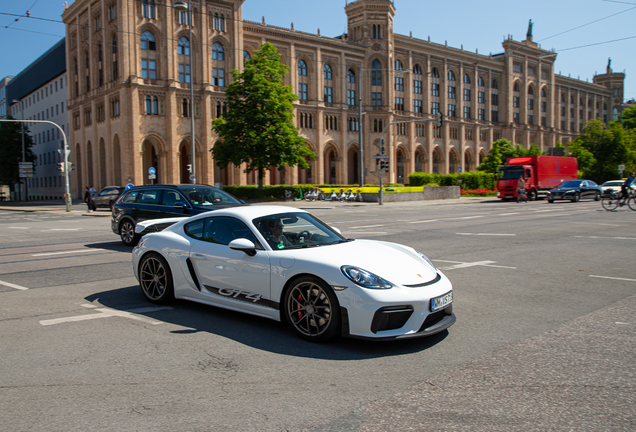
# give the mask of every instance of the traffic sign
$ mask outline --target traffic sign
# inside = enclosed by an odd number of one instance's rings
[[[156,169],[154,167],[150,167],[148,171],[149,175],[155,175],[156,173]]]
[[[190,178],[190,182],[191,180],[193,184],[196,184],[196,178],[194,174],[192,174],[191,176],[190,174],[189,180]]]
[[[618,168],[618,170],[623,171],[625,170],[625,165],[619,165]]]
[[[153,180],[157,178],[156,174],[151,174],[147,177],[152,180]]]
[[[373,156],[373,159],[389,159],[389,156],[387,155],[377,155]]]
[[[130,189],[134,187],[134,184],[130,183],[129,182],[126,186],[126,190]]]
[[[462,167],[460,166],[458,166],[457,171],[459,173],[463,172],[462,171]]]

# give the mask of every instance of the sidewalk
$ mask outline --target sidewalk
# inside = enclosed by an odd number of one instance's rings
[[[249,202],[246,204],[257,205],[282,205],[310,210],[313,209],[327,209],[345,207],[360,207],[379,206],[379,203],[357,202],[320,201],[308,202],[303,200],[299,201],[284,201],[265,201]],[[41,212],[66,212],[66,205],[63,200],[52,200],[46,201],[42,201],[12,202],[0,202],[0,211]],[[389,203],[384,202],[383,207],[408,206],[456,205],[459,204],[471,204],[489,202],[498,202],[497,198],[489,197],[464,197],[459,199],[434,200],[424,201],[413,201]],[[87,216],[111,216],[109,209],[101,208],[91,213],[87,213],[86,204],[82,201],[78,200],[74,200],[72,204],[72,213],[83,213]]]

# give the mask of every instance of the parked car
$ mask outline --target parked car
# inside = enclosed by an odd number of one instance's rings
[[[573,202],[577,202],[581,199],[592,199],[599,201],[601,197],[602,193],[601,187],[593,181],[589,180],[570,180],[562,183],[556,188],[549,191],[547,198],[548,203],[552,203],[556,200],[569,200]]]
[[[104,188],[92,198],[96,208],[109,208],[112,210],[113,205],[117,200],[121,194],[125,189],[124,187],[116,186],[109,186]]]
[[[114,233],[118,234],[125,245],[135,246],[144,233],[139,234],[135,233],[135,225],[142,220],[181,217],[186,217],[218,209],[243,205],[244,202],[221,190],[208,185],[200,185],[184,184],[182,185],[150,185],[134,187],[129,189],[123,193],[113,206],[112,213],[111,227]]]
[[[299,337],[318,343],[339,335],[379,340],[423,337],[443,331],[454,323],[452,284],[425,255],[408,246],[383,241],[347,239],[335,228],[329,226],[306,211],[282,206],[244,206],[223,209],[180,220],[162,231],[145,235],[132,253],[133,267],[143,295],[152,303],[166,303],[178,298],[234,310],[287,323]],[[148,228],[160,221],[139,222]]]
[[[625,180],[610,180],[612,181],[607,181],[601,185],[602,191],[603,195],[604,194],[610,189],[615,193],[621,192],[621,188],[624,183]]]

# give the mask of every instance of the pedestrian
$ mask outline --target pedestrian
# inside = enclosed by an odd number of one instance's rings
[[[528,202],[528,200],[526,192],[526,184],[523,178],[521,176],[518,181],[517,190],[517,203],[520,203],[523,199],[523,201]]]
[[[94,211],[96,211],[96,206],[93,198],[98,194],[92,185],[90,187],[90,195],[91,209]]]
[[[86,186],[85,194],[84,195],[84,199],[87,205],[89,213],[93,211],[93,205],[94,205],[91,194],[90,187],[88,186]]]

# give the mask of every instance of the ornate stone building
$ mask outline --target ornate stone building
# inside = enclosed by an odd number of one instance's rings
[[[361,127],[365,183],[377,183],[374,155],[378,153],[382,132],[391,122],[419,121],[389,126],[384,136],[390,161],[389,182],[404,182],[413,171],[448,173],[475,169],[494,141],[503,137],[528,148],[533,143],[543,149],[571,141],[590,118],[613,119],[622,108],[624,74],[611,72],[596,76],[592,83],[555,74],[556,53],[542,49],[532,41],[531,25],[525,41],[505,40],[501,54],[485,55],[393,33],[394,3],[388,0],[356,0],[344,7],[348,18],[348,33],[334,38],[281,28],[242,19],[242,0],[192,1],[192,42],[188,38],[187,14],[176,9],[168,2],[149,0],[76,0],[63,14],[67,35],[67,62],[72,154],[76,167],[73,190],[80,191],[89,183],[101,188],[107,184],[147,183],[148,168],[156,167],[158,183],[187,182],[190,159],[190,114],[195,115],[197,179],[199,183],[254,184],[254,179],[237,166],[222,170],[215,166],[210,151],[218,138],[211,129],[211,122],[225,111],[224,90],[231,80],[230,70],[242,70],[245,60],[266,41],[276,46],[291,72],[284,79],[299,95],[295,108],[297,127],[317,156],[308,170],[270,171],[265,183],[359,183],[359,131]],[[446,117],[441,129],[432,122],[438,110]],[[194,83],[194,103],[190,105],[189,84]],[[359,119],[359,100],[364,114]],[[188,65],[192,54],[193,70]]]

